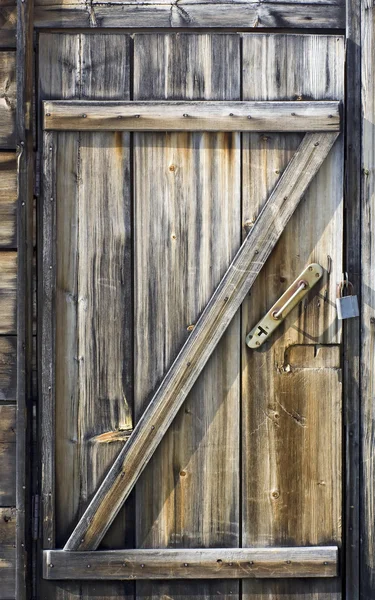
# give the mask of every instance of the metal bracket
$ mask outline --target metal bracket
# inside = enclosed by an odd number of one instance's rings
[[[320,280],[323,275],[323,269],[318,263],[311,263],[304,270],[266,314],[249,333],[246,338],[246,344],[251,348],[255,349],[261,346],[277,328],[291,311],[301,300],[316,284]]]

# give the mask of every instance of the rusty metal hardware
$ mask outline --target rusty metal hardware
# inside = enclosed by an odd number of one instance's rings
[[[257,349],[262,345],[277,328],[291,311],[301,300],[316,284],[320,280],[323,275],[323,268],[317,263],[311,263],[304,270],[266,314],[249,333],[246,338],[246,343],[249,348]]]
[[[343,273],[343,281],[338,285],[337,292],[336,306],[337,308],[337,315],[339,320],[342,320],[350,318],[354,318],[359,316],[359,309],[358,300],[357,296],[353,294],[353,284],[349,281],[347,273]]]

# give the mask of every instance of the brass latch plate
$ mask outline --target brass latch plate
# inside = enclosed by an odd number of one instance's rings
[[[249,333],[246,338],[246,342],[249,347],[255,349],[260,347],[271,335],[291,311],[301,300],[317,283],[323,277],[323,268],[317,263],[311,263],[304,270],[266,314]]]

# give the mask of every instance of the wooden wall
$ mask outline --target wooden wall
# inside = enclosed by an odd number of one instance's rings
[[[0,227],[0,414],[0,570],[1,576],[0,599],[10,600],[15,597],[15,559],[16,471],[16,309],[17,260],[16,221],[17,186],[16,170],[15,114],[16,104],[16,79],[15,66],[16,62],[15,41],[16,9],[15,2],[10,1],[0,2]]]

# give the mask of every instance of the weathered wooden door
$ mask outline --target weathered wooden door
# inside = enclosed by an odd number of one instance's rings
[[[335,309],[336,287],[342,278],[343,196],[343,151],[339,104],[343,101],[344,44],[342,36],[238,33],[40,33],[39,38],[39,96],[43,202],[39,216],[41,243],[39,266],[41,437],[43,579],[40,598],[214,598],[322,600],[341,598],[340,565],[342,490],[340,328]],[[245,336],[303,270],[313,261],[323,266],[323,278],[257,351],[246,347]]]

